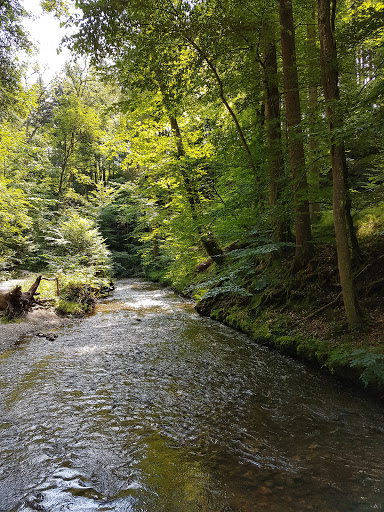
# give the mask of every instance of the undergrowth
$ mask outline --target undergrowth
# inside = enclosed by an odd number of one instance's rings
[[[258,341],[291,356],[319,365],[336,375],[346,378],[376,392],[384,390],[384,346],[380,326],[384,321],[384,312],[378,301],[382,296],[382,288],[370,285],[384,282],[384,272],[381,268],[382,242],[377,236],[377,227],[382,220],[368,216],[359,222],[359,227],[365,234],[374,232],[376,237],[364,240],[371,245],[369,256],[355,270],[362,309],[370,313],[361,331],[348,334],[338,278],[335,247],[331,244],[318,244],[315,251],[316,257],[301,271],[293,275],[290,271],[290,255],[285,260],[280,247],[249,248],[235,251],[227,257],[227,265],[223,268],[214,267],[197,276],[187,290],[198,302],[196,308],[201,314],[208,315],[246,333]]]
[[[59,272],[54,276],[58,278],[58,290],[56,281],[48,281],[43,279],[40,283],[36,297],[41,305],[54,308],[60,315],[79,316],[84,315],[92,311],[97,300],[111,289],[111,281],[107,278],[95,277],[89,274],[85,271],[78,271],[77,273],[69,275]],[[35,280],[36,276],[32,276],[23,283],[23,291],[27,291]]]

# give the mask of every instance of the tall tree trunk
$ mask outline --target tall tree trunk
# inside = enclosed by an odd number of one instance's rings
[[[181,164],[180,169],[187,195],[187,198],[190,205],[191,213],[193,220],[197,221],[198,217],[198,211],[200,208],[200,200],[196,190],[190,177],[187,170]],[[182,138],[179,126],[176,117],[172,115],[169,115],[170,122],[172,131],[175,139],[178,160],[185,156],[185,152]]]
[[[283,69],[284,91],[289,155],[293,178],[294,196],[294,215],[296,246],[294,270],[304,265],[310,257],[312,252],[311,241],[311,230],[308,195],[308,187],[305,163],[305,157],[302,137],[301,114],[295,44],[295,32],[293,20],[292,0],[279,0],[279,9]]]
[[[357,300],[357,296],[354,284],[348,238],[348,222],[346,212],[347,196],[345,184],[346,180],[346,161],[343,141],[339,138],[343,125],[343,119],[340,109],[338,79],[338,68],[337,53],[333,35],[333,22],[331,16],[330,0],[318,0],[318,21],[322,77],[327,118],[329,127],[333,185],[333,211],[338,261],[338,266],[343,298],[349,329],[357,328],[361,321],[361,315]]]
[[[157,234],[155,234],[154,236],[153,234],[152,242],[153,258],[156,259],[159,257],[159,240]]]
[[[311,216],[314,221],[319,219],[320,209],[319,197],[320,189],[320,167],[318,161],[318,156],[319,140],[316,134],[316,128],[319,123],[318,86],[320,78],[318,71],[320,62],[316,42],[316,8],[314,3],[307,22],[307,63],[308,85],[308,119],[309,141],[309,153],[308,157],[309,163],[309,174],[310,194],[311,198],[310,203],[310,210]]]
[[[167,111],[170,122],[172,133],[175,139],[177,157],[180,161],[186,155],[182,136],[178,122],[174,112],[172,101],[165,86],[161,72],[157,68],[157,79],[162,96],[165,109]],[[201,210],[201,204],[199,194],[193,179],[189,176],[188,171],[181,161],[180,170],[184,184],[188,201],[190,206],[192,219],[197,223]],[[224,254],[221,248],[211,232],[205,233],[198,224],[197,229],[200,235],[200,239],[207,253],[217,265],[222,265],[224,262]]]
[[[181,166],[181,172],[191,210],[191,214],[194,221],[197,221],[201,206],[200,199],[192,181],[188,175],[188,171]],[[200,235],[201,235],[200,239],[207,253],[217,265],[222,265],[224,262],[224,257],[223,252],[218,243],[211,233],[203,234],[199,228]],[[178,158],[181,159],[185,154],[184,146],[179,126],[176,117],[172,115],[169,115],[170,122],[172,131],[175,137]]]
[[[280,99],[278,87],[278,77],[276,47],[272,33],[272,37],[264,43],[263,54],[263,75],[264,97],[265,128],[266,138],[266,157],[268,188],[268,203],[272,213],[272,217],[273,241],[286,241],[287,227],[278,209],[278,202],[281,195],[281,191],[284,172],[284,164],[282,150],[281,121],[280,116]]]

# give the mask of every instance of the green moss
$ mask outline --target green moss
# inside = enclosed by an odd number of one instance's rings
[[[249,330],[250,320],[247,309],[243,310],[237,306],[232,308],[227,312],[225,313],[224,318],[225,323],[230,326],[234,328],[243,331],[241,332],[249,333],[250,329]]]
[[[271,337],[271,334],[269,326],[266,322],[261,321],[259,320],[261,319],[257,318],[253,321],[250,334],[253,337],[257,340],[258,339],[266,339]]]
[[[286,354],[292,355],[296,355],[296,340],[297,339],[292,336],[283,335],[279,336],[275,336],[272,341],[271,344],[277,349],[282,352]]]
[[[311,338],[304,338],[298,340],[297,345],[297,355],[302,358],[312,362],[318,361],[317,355],[318,343],[317,339]]]
[[[57,305],[56,310],[58,313],[67,316],[82,316],[88,312],[89,312],[89,308],[78,302],[66,300],[64,299],[60,299]]]

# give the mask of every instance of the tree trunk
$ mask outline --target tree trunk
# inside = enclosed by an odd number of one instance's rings
[[[320,215],[320,205],[319,201],[320,187],[320,167],[318,161],[318,156],[319,140],[316,134],[316,128],[319,123],[318,86],[320,78],[318,71],[319,67],[319,59],[318,50],[316,44],[316,9],[314,4],[307,22],[307,64],[308,86],[308,120],[309,142],[309,174],[310,194],[311,198],[310,203],[310,211],[313,221],[318,220]]]
[[[71,139],[68,148],[66,143],[64,147],[64,152],[63,161],[61,167],[60,178],[59,183],[58,196],[61,196],[63,188],[64,181],[64,177],[67,169],[69,160],[74,150],[75,144],[75,134],[73,131],[71,134]]]
[[[21,316],[31,310],[35,302],[34,296],[36,293],[41,280],[43,276],[38,276],[34,283],[27,292],[21,292],[21,286],[17,286],[9,292],[4,294],[0,295],[0,310],[5,311],[5,315],[9,318],[13,318]]]
[[[217,265],[221,266],[224,262],[224,258],[225,258],[223,250],[221,249],[216,240],[211,233],[201,237],[201,241],[207,253]]]
[[[200,199],[192,181],[188,175],[188,172],[181,165],[181,171],[191,210],[191,214],[194,221],[198,221],[198,214],[201,208]],[[212,234],[203,235],[200,228],[198,228],[201,235],[200,239],[207,253],[217,265],[222,265],[224,261],[223,251],[219,246]],[[175,137],[178,156],[180,160],[185,154],[181,133],[175,116],[169,115],[171,127],[173,133]]]
[[[156,259],[159,257],[159,241],[157,235],[155,234],[152,239],[152,240],[153,258]]]
[[[187,195],[187,198],[190,205],[191,213],[193,220],[197,221],[198,217],[198,211],[200,208],[200,199],[196,190],[195,189],[193,182],[188,174],[188,171],[181,164],[180,169]],[[175,138],[176,145],[177,151],[177,156],[179,160],[185,156],[185,152],[182,138],[179,126],[177,120],[175,116],[169,115],[170,122],[172,131]]]
[[[302,267],[310,257],[312,252],[311,243],[311,230],[308,195],[308,189],[301,122],[301,114],[295,44],[295,33],[293,21],[292,0],[279,0],[279,15],[280,19],[284,88],[286,119],[288,135],[288,147],[293,178],[294,198],[294,216],[296,243],[296,247],[294,269]]]
[[[327,118],[329,127],[330,137],[333,189],[333,211],[338,261],[338,266],[343,298],[349,329],[357,328],[361,321],[361,314],[358,304],[354,283],[348,239],[348,222],[346,212],[347,195],[345,186],[346,180],[346,162],[343,142],[340,138],[343,122],[339,104],[338,67],[336,47],[333,36],[333,24],[331,19],[330,0],[318,0],[318,20],[322,77]]]
[[[287,241],[287,226],[278,210],[278,202],[281,195],[282,184],[284,175],[284,164],[282,150],[281,121],[280,116],[280,99],[278,87],[278,77],[276,47],[273,34],[269,41],[264,44],[263,57],[264,110],[265,114],[266,152],[266,157],[268,188],[268,204],[272,211],[271,220],[273,232],[273,240],[277,242]]]

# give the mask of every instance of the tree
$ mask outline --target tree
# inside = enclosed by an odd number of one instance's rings
[[[336,47],[333,35],[334,21],[331,15],[330,0],[318,0],[318,22],[321,54],[321,63],[323,86],[330,137],[333,186],[333,212],[338,260],[338,266],[345,309],[349,328],[354,329],[361,323],[361,317],[354,282],[351,262],[346,211],[347,196],[346,189],[346,160],[343,140],[340,135],[343,127],[343,121],[340,106],[340,99],[338,83],[338,64]]]
[[[22,49],[27,50],[31,47],[22,25],[22,19],[28,14],[17,0],[5,0],[0,3],[0,120],[3,120],[5,116],[15,104],[14,94],[20,89],[20,67],[17,62],[16,57],[17,51]]]
[[[280,97],[278,83],[278,77],[277,54],[273,24],[268,25],[270,30],[266,32],[263,45],[263,59],[262,63],[263,71],[264,97],[265,124],[266,140],[266,159],[268,190],[268,203],[271,209],[271,224],[273,231],[273,239],[278,242],[287,241],[287,227],[284,218],[279,209],[282,192],[284,172],[284,162],[282,148],[281,119],[280,112]]]
[[[281,33],[285,107],[288,136],[288,144],[293,181],[294,197],[296,249],[294,269],[301,267],[309,258],[312,252],[311,241],[311,225],[310,221],[305,157],[301,124],[301,114],[299,88],[296,59],[295,36],[295,30],[293,20],[292,0],[279,0],[279,10]]]
[[[320,80],[319,65],[320,59],[317,46],[316,15],[316,6],[314,2],[308,15],[306,36],[307,52],[307,67],[308,97],[307,118],[309,138],[308,147],[308,154],[309,170],[308,174],[310,189],[310,209],[313,222],[319,218],[320,212],[319,195],[320,197],[320,175],[319,152],[319,136],[317,132],[319,131],[319,113],[318,90]]]
[[[86,145],[91,144],[96,141],[100,135],[100,120],[98,115],[95,110],[81,102],[80,98],[73,94],[67,97],[61,98],[60,105],[55,109],[54,114],[53,126],[54,132],[54,139],[56,147],[56,157],[60,167],[60,172],[58,186],[58,195],[61,196],[66,185],[70,184],[72,180],[76,177],[80,180],[87,179],[79,176],[75,167],[72,167],[75,151],[80,144]]]
[[[0,269],[6,269],[11,267],[16,263],[22,261],[30,246],[30,241],[28,233],[32,223],[32,220],[28,213],[28,203],[26,195],[18,188],[12,187],[11,182],[0,177]]]

